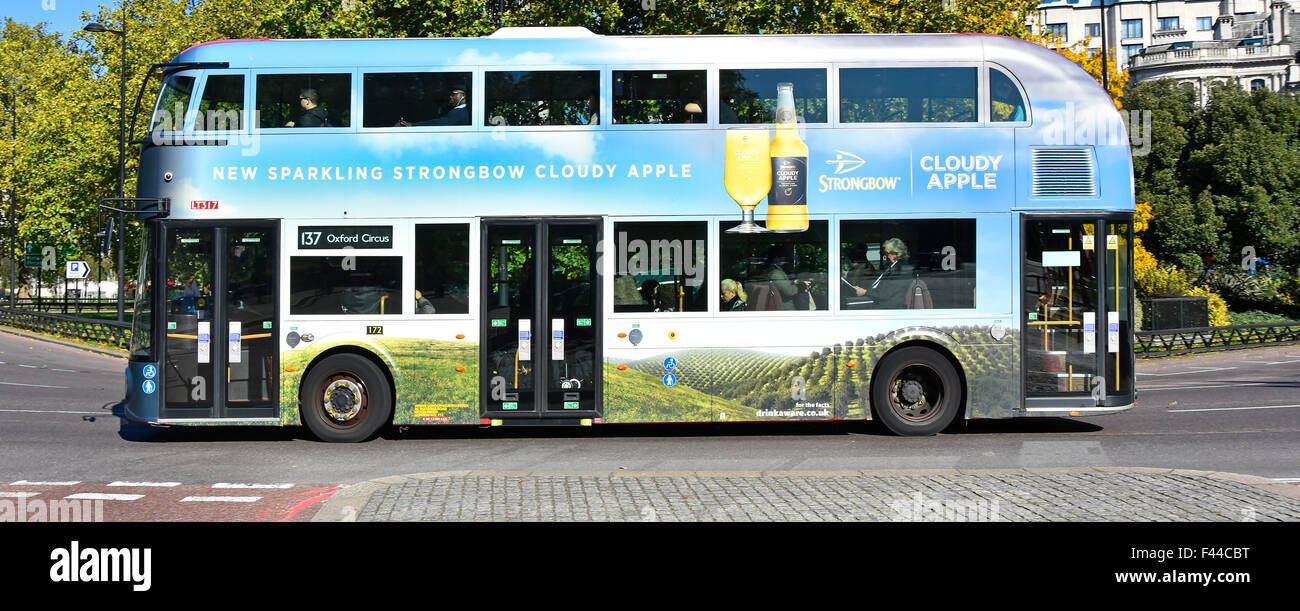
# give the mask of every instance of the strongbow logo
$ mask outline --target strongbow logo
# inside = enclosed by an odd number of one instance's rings
[[[827,163],[835,166],[834,174],[841,174],[852,171],[865,164],[864,160],[853,154],[840,150],[836,150],[836,159],[827,160]]]
[[[834,166],[834,175],[823,175],[818,178],[819,187],[818,192],[825,193],[831,191],[853,191],[894,190],[901,178],[897,176],[838,176],[838,175],[851,172],[865,165],[865,161],[857,155],[837,149],[835,158],[827,160],[827,164]]]
[[[194,210],[214,210],[219,208],[219,202],[214,200],[203,201],[195,200],[191,202],[190,208]]]

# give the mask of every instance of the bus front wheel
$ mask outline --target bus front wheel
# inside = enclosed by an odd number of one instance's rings
[[[392,408],[392,393],[385,376],[378,366],[368,359],[354,354],[337,354],[323,360],[311,369],[304,381],[302,395],[303,420],[315,436],[325,442],[359,442],[372,438],[389,420]]]
[[[957,415],[961,407],[961,385],[956,369],[944,356],[929,348],[909,346],[890,353],[880,361],[872,386],[872,401],[876,417],[893,433],[904,436],[922,436],[933,435],[945,429]]]

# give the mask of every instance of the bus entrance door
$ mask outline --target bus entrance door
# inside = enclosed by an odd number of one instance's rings
[[[483,221],[482,281],[481,418],[515,424],[574,423],[600,417],[600,385],[601,381],[599,284],[596,269],[597,244],[601,231],[600,219],[520,219]]]
[[[277,280],[278,253],[277,248],[278,224],[270,222],[237,223],[224,226],[164,220],[162,264],[165,271],[163,363],[164,401],[162,420],[207,419],[270,419],[278,417]]]
[[[1024,247],[1023,309],[1026,407],[1030,409],[1077,408],[1086,409],[1127,405],[1133,402],[1133,369],[1130,280],[1132,239],[1129,216],[1083,217],[1052,215],[1026,218],[1022,228]]]

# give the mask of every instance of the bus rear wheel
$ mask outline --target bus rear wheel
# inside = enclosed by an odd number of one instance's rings
[[[961,388],[959,376],[950,361],[932,349],[912,345],[890,353],[881,360],[872,384],[872,402],[876,417],[893,433],[903,436],[924,436],[933,435],[945,429],[957,415],[961,405]]]
[[[323,360],[311,369],[304,381],[302,393],[303,420],[316,437],[325,442],[358,442],[370,439],[388,422],[392,411],[392,392],[382,371],[371,361],[355,354],[337,354]]]

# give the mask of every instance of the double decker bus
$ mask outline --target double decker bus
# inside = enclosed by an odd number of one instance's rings
[[[1114,104],[1089,75],[1057,53],[1017,39],[982,35],[598,36],[578,28],[506,29],[482,38],[398,40],[241,40],[199,44],[167,63],[141,155],[137,210],[144,224],[126,400],[128,418],[155,424],[305,425],[323,441],[360,441],[390,425],[596,425],[634,423],[875,420],[899,435],[930,435],[966,419],[1108,414],[1134,405],[1131,254],[1134,189],[1127,133]],[[728,172],[731,135],[754,143],[749,189],[772,190],[744,232]]]

